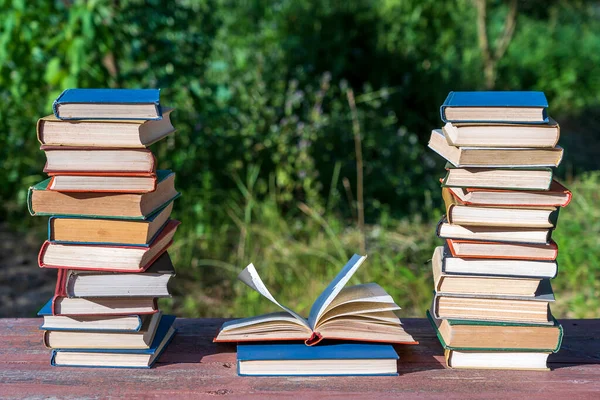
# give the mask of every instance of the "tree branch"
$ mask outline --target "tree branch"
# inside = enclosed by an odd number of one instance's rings
[[[479,46],[486,64],[491,60],[491,56],[489,48],[489,44],[487,34],[487,19],[486,0],[474,0],[475,4],[477,8],[477,17],[478,39]]]
[[[504,30],[502,36],[498,39],[496,47],[495,56],[496,61],[502,58],[508,47],[513,36],[515,30],[517,17],[517,11],[518,5],[517,0],[511,0],[509,6],[509,11],[508,11],[504,25]]]

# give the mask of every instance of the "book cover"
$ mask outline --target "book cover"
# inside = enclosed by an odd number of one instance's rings
[[[35,191],[46,191],[51,178],[49,178],[32,186],[28,189],[27,200],[28,212],[33,216],[44,216],[67,217],[102,219],[132,220],[145,220],[150,216],[155,214],[160,209],[164,207],[174,200],[181,196],[181,193],[177,192],[173,197],[157,207],[146,215],[142,216],[112,216],[88,214],[60,214],[41,212],[34,212],[32,205],[32,196]]]
[[[52,231],[53,221],[57,219],[90,219],[83,217],[61,217],[51,216],[48,220],[47,241],[51,243],[64,244],[84,244],[115,246],[128,246],[149,247],[152,242],[156,239],[171,219],[166,220],[149,241],[147,244],[130,244],[110,242],[92,242],[68,241],[54,240]],[[171,200],[163,205],[152,213],[153,214],[148,215],[144,222],[152,223],[159,214],[167,207],[171,204],[173,200]],[[102,217],[102,219],[111,219],[106,217]],[[144,223],[140,221],[135,223]]]
[[[142,296],[165,297],[165,296],[154,291],[154,289],[158,289],[158,283],[155,278],[159,275],[168,275],[172,278],[176,274],[168,252],[164,251],[144,272],[129,272],[125,273],[119,272],[97,272],[85,270],[58,269],[57,281],[57,285],[55,289],[55,296],[72,298],[85,297],[91,297],[102,298],[118,296],[119,297],[138,297]],[[85,278],[85,276],[108,276],[119,278],[126,277],[134,277],[136,282],[140,282],[144,278],[148,277],[153,280],[153,287],[147,289],[143,292],[138,291],[133,288],[125,286],[125,288],[122,283],[117,286],[121,292],[117,291],[111,291],[108,293],[117,293],[119,294],[106,295],[106,289],[96,291],[93,296],[75,295],[77,283],[79,277]]]
[[[42,246],[38,255],[38,263],[40,268],[76,269],[81,269],[91,271],[118,272],[132,272],[132,270],[124,270],[112,268],[95,268],[87,266],[68,266],[47,264],[44,260],[45,254],[49,246],[53,245],[50,241],[45,241]],[[169,220],[167,225],[147,248],[143,248],[145,252],[152,250],[155,245],[160,245],[161,240],[169,235],[173,235],[175,231],[180,224],[180,222],[176,220]],[[146,263],[133,272],[142,272],[149,268],[171,245],[173,241],[172,238],[164,247],[160,248],[156,255],[155,255]],[[79,243],[75,244],[70,244],[60,245],[61,246],[79,246],[103,248],[126,249],[132,249],[139,250],[141,247],[136,245],[116,246],[96,245],[84,243]],[[53,244],[58,246],[59,244]]]
[[[496,254],[492,255],[476,254],[478,255],[462,254],[458,255],[455,249],[455,245],[468,244],[503,245],[499,242],[454,239],[446,239],[446,247],[445,245],[446,254],[452,257],[456,257],[466,259],[472,258],[481,259],[498,259],[517,260],[540,261],[552,261],[556,260],[558,253],[558,245],[552,240],[546,245],[538,245],[522,244],[522,246],[542,246],[552,250],[553,254],[546,257],[533,257],[515,256],[515,254]]]
[[[452,169],[483,170],[491,170],[492,168],[479,167],[473,168],[461,168],[454,166],[451,162],[446,162],[445,168],[447,172],[444,178],[440,179],[441,186],[450,188],[453,187],[464,188],[470,191],[480,190],[481,191],[507,191],[511,190],[518,191],[526,191],[539,192],[549,190],[551,190],[553,173],[553,169],[546,167],[513,167],[505,166],[501,168],[493,168],[493,170],[529,171],[544,171],[549,175],[550,179],[547,187],[541,189],[537,188],[515,187],[492,188],[488,185],[482,184],[479,186],[472,185],[468,186],[456,186],[458,185],[448,186],[448,180]]]
[[[148,349],[53,349],[51,357],[51,366],[62,366],[56,363],[56,357],[59,352],[82,353],[95,353],[118,354],[125,354],[138,355],[143,354],[152,356],[148,365],[140,367],[113,365],[104,366],[80,365],[70,364],[69,367],[85,367],[108,368],[151,368],[167,347],[176,333],[176,329],[173,327],[176,317],[172,315],[163,315],[160,322],[151,345]]]
[[[48,159],[48,153],[53,151],[68,152],[69,155],[75,155],[84,152],[88,155],[98,155],[102,153],[115,154],[121,155],[126,154],[140,153],[145,154],[152,159],[148,169],[144,171],[92,171],[72,171],[60,169],[52,169],[48,167],[48,161],[44,166],[43,171],[50,176],[61,175],[86,175],[109,176],[151,176],[157,174],[156,167],[157,163],[156,156],[148,148],[132,148],[118,149],[107,147],[100,147],[84,146],[76,147],[45,145],[41,145],[40,150],[44,151]]]
[[[53,103],[53,112],[56,118],[64,120],[97,119],[102,118],[87,117],[83,116],[78,118],[68,117],[61,115],[59,109],[59,105],[76,103],[83,104],[121,104],[125,105],[138,104],[154,104],[156,109],[156,118],[144,118],[142,119],[158,120],[162,119],[162,108],[160,104],[160,89],[89,89],[73,88],[64,90]],[[137,119],[135,118],[122,118],[128,120]],[[109,119],[118,119],[116,118],[106,118]]]
[[[445,320],[451,325],[470,325],[493,326],[501,326],[516,327],[520,326],[529,327],[534,327],[551,328],[556,327],[560,330],[558,345],[552,349],[545,349],[533,348],[529,349],[515,348],[483,348],[461,347],[448,346],[444,340],[432,315],[428,309],[426,312],[426,316],[434,329],[439,340],[444,349],[462,351],[506,351],[510,352],[514,351],[519,352],[544,352],[544,351],[556,353],[560,349],[564,334],[563,328],[553,316],[553,325],[543,325],[527,323],[505,322],[474,320],[465,320],[451,319]]]
[[[512,189],[484,188],[448,186],[442,181],[442,187],[446,187],[459,204],[468,206],[497,207],[565,207],[572,201],[572,192],[557,181],[552,180],[548,190],[538,191],[540,190],[518,189]],[[457,191],[461,188],[466,190],[466,196],[472,196],[473,193],[478,194],[496,194],[496,198],[501,196],[508,200],[498,201],[495,199],[494,203],[479,202],[461,199]],[[511,196],[515,194],[521,195],[521,192],[525,190],[529,192],[525,195],[537,199],[543,198],[545,202],[532,203],[531,200],[517,203],[510,201]]]
[[[472,236],[465,234],[473,232],[470,230],[478,227],[470,227],[453,224],[449,222],[446,215],[443,215],[441,219],[438,222],[436,228],[436,234],[439,238],[444,239],[476,240]],[[544,232],[545,237],[543,241],[535,242],[537,241],[517,240],[511,240],[510,237],[512,232],[505,228],[500,228],[507,233],[506,237],[499,240],[495,239],[493,240],[488,238],[486,241],[502,243],[529,244],[546,244],[550,243],[553,230],[551,229],[544,229],[540,230],[535,228],[525,228],[529,231],[537,231]],[[442,235],[442,228],[445,226],[455,226],[459,227],[465,231],[464,235],[446,236]]]
[[[456,91],[458,92],[451,91],[440,108],[440,112],[441,118],[444,123],[451,122],[471,123],[488,122],[511,123],[517,123],[522,124],[522,121],[453,121],[446,118],[445,111],[447,107],[509,107],[513,108],[522,107],[538,107],[544,109],[544,121],[530,123],[544,124],[549,122],[547,112],[548,103],[544,93],[537,91]]]
[[[321,344],[314,346],[307,346],[303,344],[291,343],[268,343],[266,344],[238,344],[237,349],[238,372],[240,362],[249,361],[275,361],[288,360],[292,361],[309,360],[313,360],[316,362],[323,360],[339,360],[340,364],[343,364],[344,360],[398,360],[399,358],[392,345],[386,344],[353,343]],[[394,376],[398,373],[388,374],[371,374],[365,373],[347,374],[330,373],[318,375],[326,376],[371,375],[387,375]],[[245,374],[239,374],[241,377]],[[310,376],[309,373],[304,376]]]
[[[143,321],[140,315],[128,315],[128,317],[135,317],[138,321],[138,325],[133,329],[113,329],[91,330],[92,331],[111,332],[119,333],[122,332],[139,332],[142,326]],[[38,311],[37,316],[42,317],[49,316],[53,316],[52,298],[46,302],[42,308]],[[58,328],[54,327],[51,329],[57,331],[61,330],[68,331],[90,331],[90,329],[88,328]],[[45,330],[43,322],[39,327],[40,330]],[[105,317],[104,315],[100,317]]]

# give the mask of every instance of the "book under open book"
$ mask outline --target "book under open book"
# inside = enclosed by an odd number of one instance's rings
[[[325,339],[413,344],[418,344],[411,335],[405,332],[396,313],[400,308],[383,288],[373,282],[343,288],[367,257],[355,254],[314,302],[307,319],[277,301],[263,283],[253,264],[248,265],[238,276],[240,280],[285,311],[225,322],[214,340],[216,342],[239,342],[289,340],[304,340],[307,345],[313,345]]]

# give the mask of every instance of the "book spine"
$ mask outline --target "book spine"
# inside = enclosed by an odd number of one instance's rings
[[[549,216],[549,222],[552,226],[552,229],[556,228],[558,220],[559,215],[560,207],[556,207],[556,208]]]
[[[36,214],[34,210],[33,211],[32,200],[34,188],[32,187],[34,186],[30,187],[29,187],[27,195],[27,204],[28,210],[31,216],[35,216]]]
[[[451,104],[452,99],[454,95],[454,93],[452,90],[448,95],[444,102],[441,106],[440,108],[440,112],[441,120],[445,123],[449,122],[446,118],[445,113],[445,109],[448,104]]]
[[[553,353],[557,353],[560,349],[561,348],[564,334],[564,330],[561,324],[558,324],[559,334],[558,342],[556,348],[552,350]]]
[[[51,349],[52,348],[49,344],[48,338],[49,340],[49,335],[50,331],[46,330],[43,334],[43,344],[47,349]]]
[[[40,119],[38,119],[36,126],[36,133],[38,141],[42,146],[44,144],[43,137],[43,129],[44,121],[41,117]]]
[[[55,361],[57,353],[57,351],[56,350],[52,350],[50,363],[52,367],[53,366],[56,366],[56,362]]]
[[[54,101],[52,107],[54,115],[59,119],[63,119],[59,116],[58,107],[58,106],[61,102],[62,97],[71,89],[65,89]]]
[[[553,148],[554,146],[555,148],[558,143],[560,138],[560,126],[557,122],[556,125],[556,136],[555,140],[553,144]]]

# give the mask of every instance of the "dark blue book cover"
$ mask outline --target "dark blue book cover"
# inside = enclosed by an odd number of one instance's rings
[[[151,345],[149,349],[56,349],[52,351],[51,362],[51,366],[56,366],[55,359],[57,352],[64,352],[89,353],[133,354],[139,354],[156,355],[148,366],[141,368],[150,368],[153,364],[167,347],[175,332],[171,330],[171,328],[176,318],[174,315],[163,315],[160,322]],[[106,366],[109,368],[119,368],[119,366]],[[72,367],[77,365],[68,365]],[[131,367],[122,367],[125,368],[133,368]],[[97,366],[101,368],[105,366]],[[90,367],[86,365],[85,367]]]
[[[326,360],[336,360],[340,361],[340,367],[344,366],[344,360],[398,360],[398,355],[391,344],[353,343],[321,344],[313,346],[308,346],[302,343],[267,343],[265,344],[238,344],[237,349],[238,371],[240,362],[249,361],[287,361],[314,360],[316,365],[319,361]],[[326,375],[396,375],[396,373],[390,374],[378,374],[362,373],[359,371],[355,373],[335,373]],[[282,372],[282,376],[287,375]],[[316,375],[323,375],[325,374],[313,374]],[[307,375],[313,375],[309,373]]]
[[[489,121],[453,121],[446,118],[445,111],[447,107],[486,107],[529,108],[544,108],[544,121],[530,123],[548,123],[548,119],[546,111],[548,103],[544,93],[537,91],[465,91],[463,92],[450,92],[440,108],[442,122],[491,122]],[[523,123],[523,121],[495,121],[506,123]]]
[[[87,119],[131,119],[158,120],[162,119],[162,109],[160,103],[160,89],[87,89],[73,88],[64,90],[53,103],[53,112],[58,119],[68,120]],[[117,116],[109,118],[95,115],[61,115],[60,106],[68,104],[119,104],[126,105],[149,104],[155,105],[156,115],[152,117],[137,118],[133,117],[120,118]]]

